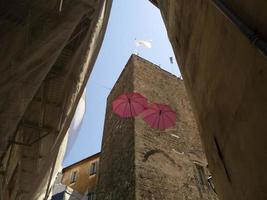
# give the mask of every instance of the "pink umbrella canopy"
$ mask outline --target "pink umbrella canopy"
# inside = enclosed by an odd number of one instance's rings
[[[112,103],[113,112],[117,114],[122,117],[131,117],[136,116],[144,111],[147,107],[147,100],[145,97],[138,93],[134,92],[130,93],[125,93],[117,97]]]
[[[176,122],[176,112],[169,107],[168,105],[152,103],[143,113],[143,117],[144,121],[150,125],[150,127],[157,129],[164,130],[171,127],[175,126]]]

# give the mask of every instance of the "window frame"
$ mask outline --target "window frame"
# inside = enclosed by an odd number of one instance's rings
[[[195,165],[197,173],[197,177],[199,184],[204,186],[207,185],[207,178],[205,172],[204,166],[201,165],[197,163],[195,163]]]
[[[98,162],[99,161],[95,161],[90,163],[89,172],[89,176],[92,176],[97,174],[97,170],[98,166],[97,168]]]
[[[70,180],[70,184],[72,184],[76,182],[78,177],[78,170],[73,170],[71,173]],[[74,176],[74,174],[75,174],[75,175]]]
[[[87,198],[89,200],[96,200],[96,192],[94,191],[90,191],[89,193],[88,191]]]

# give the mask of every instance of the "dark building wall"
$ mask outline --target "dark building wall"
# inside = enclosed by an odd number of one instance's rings
[[[214,5],[211,0],[196,1],[192,0],[155,0],[154,2],[160,9],[167,28],[168,34],[181,70],[190,99],[192,103],[209,163],[209,167],[215,179],[215,183],[220,199],[225,200],[263,200],[267,199],[266,187],[267,183],[267,175],[266,171],[267,165],[266,149],[267,137],[266,133],[267,105],[267,60],[250,42]],[[249,1],[251,0],[237,1],[224,0],[231,10],[263,38],[267,40],[267,2],[263,0]]]
[[[133,71],[133,67],[128,67],[130,68],[126,68],[110,94],[108,98],[104,131],[102,143],[99,178],[97,195],[97,199],[110,200],[110,199],[119,200],[119,199],[124,200],[135,200],[135,169],[134,162],[135,158],[134,149],[134,119],[131,118],[127,119],[123,119],[112,113],[112,102],[116,97],[122,93],[126,92],[133,91],[133,79],[132,75]],[[131,62],[127,64],[132,65]]]
[[[52,177],[56,173],[58,164],[55,160],[62,154],[62,144],[89,76],[91,72],[104,37],[111,6],[113,0],[88,1],[80,0],[76,1],[68,0],[63,1],[53,0],[29,0],[25,1],[9,0],[0,0],[0,69],[1,73],[0,86],[0,166],[0,200],[31,200],[44,199],[50,189]]]
[[[100,172],[99,193],[104,190],[107,193],[97,199],[141,199],[156,199],[181,200],[192,199],[196,200],[205,199],[216,199],[215,193],[211,189],[206,179],[208,173],[206,167],[206,163],[196,125],[185,91],[183,81],[172,75],[164,71],[157,66],[137,56],[133,55],[126,66],[124,71],[118,81],[115,85],[108,99],[107,109],[104,133],[102,149],[102,157],[100,163]],[[136,91],[147,97],[151,101],[167,104],[177,111],[178,116],[176,126],[165,131],[159,131],[151,128],[139,117],[132,119],[119,118],[112,112],[111,107],[112,99],[126,91]],[[134,177],[133,185],[127,189],[123,186],[130,181]],[[113,192],[114,196],[108,196],[108,194]],[[115,159],[118,154],[121,160]],[[132,173],[129,180],[129,172]],[[130,194],[128,190],[135,192]],[[123,198],[125,194],[128,198]],[[130,167],[135,170],[129,170]]]

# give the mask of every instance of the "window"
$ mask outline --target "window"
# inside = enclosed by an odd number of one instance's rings
[[[71,182],[69,183],[73,183],[76,182],[77,178],[78,171],[77,173],[77,171],[73,171],[71,175]]]
[[[195,163],[197,171],[198,181],[201,185],[205,185],[206,183],[206,178],[203,166],[200,165]]]
[[[90,173],[89,171],[90,176],[96,174],[97,170],[97,162],[93,162],[92,164],[91,162],[90,169]]]
[[[88,195],[88,200],[96,200],[96,193],[94,192],[89,192]]]

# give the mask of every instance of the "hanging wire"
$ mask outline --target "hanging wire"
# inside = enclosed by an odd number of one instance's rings
[[[109,87],[99,83],[92,81],[90,82],[93,83],[95,85],[107,90],[110,91],[113,89]],[[90,84],[90,83],[89,82],[89,84]]]

